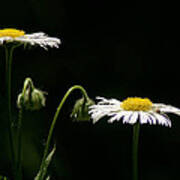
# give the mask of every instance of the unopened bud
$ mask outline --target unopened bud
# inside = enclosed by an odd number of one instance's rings
[[[94,101],[89,98],[82,97],[81,99],[77,100],[73,108],[73,110],[71,114],[71,117],[76,121],[90,121],[90,117],[91,118],[89,114],[88,115],[89,106],[90,106],[95,104]]]
[[[22,91],[23,92],[18,95],[17,104],[18,108],[23,108],[27,110],[32,110],[30,111],[38,110],[45,106],[45,103],[46,99],[44,95],[47,94],[47,93],[35,88],[31,79],[30,78],[26,78],[24,82],[24,86]]]

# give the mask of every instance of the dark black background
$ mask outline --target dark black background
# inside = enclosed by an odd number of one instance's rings
[[[48,92],[46,108],[38,112],[25,113],[23,121],[23,165],[24,179],[33,179],[38,169],[49,127],[59,102],[67,90],[74,84],[81,84],[93,99],[97,96],[113,97],[122,100],[128,96],[148,97],[154,102],[160,102],[180,107],[179,94],[179,56],[180,48],[179,43],[180,37],[179,32],[179,13],[178,4],[173,2],[147,1],[101,1],[87,0],[83,1],[47,0],[30,0],[20,1],[2,1],[0,13],[0,29],[10,27],[24,30],[28,33],[43,31],[49,35],[60,38],[62,43],[59,49],[50,49],[46,51],[38,47],[27,50],[20,48],[16,49],[13,60],[12,83],[12,97],[14,121],[17,117],[16,98],[22,87],[25,77],[31,77],[37,87]],[[105,179],[121,179],[126,180],[131,179],[131,149],[132,127],[121,123],[107,124],[105,119],[94,125],[87,122],[72,122],[69,117],[75,100],[81,97],[79,92],[74,92],[63,108],[55,128],[53,143],[57,144],[56,154],[49,168],[49,172],[53,179],[63,180]],[[180,124],[178,116],[170,115],[173,124],[171,129],[159,126],[141,125],[139,157],[139,163],[140,179],[145,180],[157,179],[170,180],[179,180],[180,158]],[[8,154],[8,142],[5,103],[5,61],[4,50],[1,46],[0,51],[0,157],[0,174],[11,176]]]

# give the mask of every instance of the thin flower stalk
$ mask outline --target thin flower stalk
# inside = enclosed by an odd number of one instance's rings
[[[138,180],[138,145],[139,137],[140,125],[141,124],[137,123],[133,125],[133,139],[132,144],[133,142],[132,147],[132,166],[133,176],[133,180]]]
[[[5,45],[6,61],[6,80],[7,96],[7,103],[8,119],[7,117],[8,121],[8,128],[9,140],[10,146],[11,158],[13,171],[14,175],[16,174],[15,163],[16,156],[15,155],[14,146],[13,135],[12,124],[12,120],[11,103],[11,72],[12,60],[13,50],[14,50],[16,46],[12,46],[9,50]]]
[[[21,109],[23,108],[19,109],[18,121],[17,128],[17,157],[16,166],[17,168],[16,179],[22,179],[22,156],[21,151],[22,153],[22,121],[23,113],[23,109]]]
[[[43,172],[42,169],[44,166],[45,161],[48,154],[51,140],[53,132],[53,131],[55,127],[56,122],[59,116],[59,114],[64,104],[69,96],[74,90],[79,89],[82,93],[85,99],[89,99],[89,98],[86,91],[82,86],[78,85],[75,85],[71,87],[66,93],[60,102],[60,103],[56,111],[52,122],[50,127],[46,143],[44,151],[43,156],[40,167],[40,172]],[[37,180],[43,180],[42,173],[40,176],[39,174],[39,179]]]

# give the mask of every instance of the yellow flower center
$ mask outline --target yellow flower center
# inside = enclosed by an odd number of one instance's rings
[[[121,106],[124,110],[131,111],[147,111],[151,109],[152,108],[152,104],[154,104],[147,98],[142,98],[134,97],[130,97],[132,98],[128,98],[123,101],[121,105]]]
[[[14,38],[19,37],[24,35],[26,33],[24,31],[15,29],[8,28],[0,30],[0,37],[10,37]]]

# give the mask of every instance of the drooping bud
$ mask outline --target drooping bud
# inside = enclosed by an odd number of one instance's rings
[[[23,108],[27,110],[32,110],[30,111],[38,110],[45,106],[45,103],[46,99],[44,95],[47,94],[47,93],[35,88],[31,79],[32,78],[26,78],[24,82],[24,84],[22,92],[18,95],[17,104],[18,108]]]
[[[77,100],[73,108],[73,110],[71,114],[71,118],[72,117],[74,121],[90,121],[91,118],[88,112],[89,110],[89,106],[93,105],[96,103],[88,97],[89,98],[85,97],[80,98],[82,99]]]

